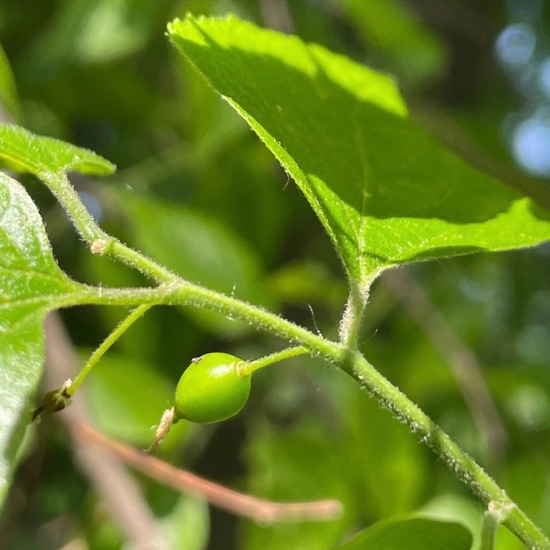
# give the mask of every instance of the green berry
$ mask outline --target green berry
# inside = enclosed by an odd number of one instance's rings
[[[241,377],[237,374],[236,365],[242,360],[227,353],[208,353],[194,360],[184,372],[176,388],[175,410],[174,423],[183,418],[192,422],[207,423],[223,421],[239,413],[247,402],[250,393],[251,383],[251,376]]]

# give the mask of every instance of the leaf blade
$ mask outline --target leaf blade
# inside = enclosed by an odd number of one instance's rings
[[[70,171],[77,171],[84,174],[107,175],[114,172],[115,166],[110,162],[91,151],[53,138],[38,136],[17,125],[7,124],[0,124],[0,158],[10,163],[10,167],[19,171],[28,171],[47,182],[53,176],[58,176]]]
[[[394,83],[387,77],[316,45],[306,44],[296,38],[261,29],[232,17],[221,19],[195,18],[189,15],[184,21],[176,20],[167,27],[170,39],[216,90],[249,124],[297,183],[332,239],[351,281],[366,286],[383,269],[399,264],[482,250],[493,251],[535,245],[550,238],[550,214],[492,178],[476,171],[455,155],[443,149],[411,120]]]
[[[41,378],[44,357],[42,324],[46,311],[67,303],[67,296],[76,293],[82,287],[68,278],[59,268],[54,258],[38,211],[22,186],[16,181],[0,172],[0,505],[5,498],[16,464],[17,452],[29,419],[29,403]]]

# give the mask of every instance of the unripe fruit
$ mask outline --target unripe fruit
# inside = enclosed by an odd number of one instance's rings
[[[176,395],[174,411],[174,422],[183,419],[199,423],[209,423],[223,421],[235,415],[242,410],[248,399],[251,387],[251,376],[239,377],[235,367],[242,360],[227,353],[208,353],[194,360],[182,375],[176,389]]]

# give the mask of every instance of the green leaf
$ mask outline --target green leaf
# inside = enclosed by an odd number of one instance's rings
[[[52,11],[50,24],[45,26],[35,45],[35,55],[39,62],[53,66],[65,64],[79,65],[84,64],[97,64],[114,61],[122,57],[130,55],[143,48],[166,16],[158,5],[132,0],[80,0],[64,4],[60,9]],[[109,89],[114,86],[113,82],[109,82]],[[37,65],[37,60],[32,60]]]
[[[174,550],[204,550],[208,544],[210,522],[208,504],[204,501],[188,495],[181,495],[173,509],[168,516],[163,517],[161,520],[162,529],[170,542],[171,546]]]
[[[412,511],[422,502],[423,495],[422,490],[427,484],[426,473],[429,469],[426,453],[414,436],[403,424],[397,423],[373,399],[365,399],[364,393],[346,380],[336,379],[334,385],[333,400],[346,425],[346,438],[342,446],[346,455],[355,458],[348,461],[346,473],[351,477],[353,486],[365,516],[378,519]],[[390,500],[388,494],[393,495]]]
[[[470,550],[472,543],[472,535],[465,527],[459,524],[418,517],[408,517],[381,521],[375,524],[358,535],[348,543],[338,547],[339,550]]]
[[[14,125],[0,125],[0,157],[9,163],[10,168],[30,172],[45,181],[49,181],[54,177],[70,171],[76,171],[85,174],[107,175],[114,172],[115,166],[108,161],[93,152],[56,139],[35,135],[21,127]]]
[[[435,520],[458,523],[466,527],[473,537],[472,548],[478,549],[483,516],[480,512],[480,504],[474,499],[465,495],[448,493],[438,495],[423,505],[419,512],[419,516],[430,518]]]
[[[70,303],[70,295],[81,287],[65,276],[55,261],[38,211],[22,186],[16,181],[0,172],[0,505],[4,500],[12,475],[17,453],[26,425],[30,419],[30,400],[33,396],[41,376],[44,357],[42,323],[46,312],[53,308]]]
[[[288,430],[278,429],[266,423],[257,425],[247,450],[249,477],[249,492],[272,500],[285,502],[304,501],[333,498],[341,502],[345,511],[343,515],[330,521],[322,522],[276,523],[272,525],[260,525],[250,522],[245,523],[242,538],[242,549],[247,550],[285,550],[293,547],[302,550],[323,550],[334,547],[353,524],[355,511],[353,497],[350,490],[342,480],[342,473],[346,467],[339,450],[343,444],[341,439],[318,423],[318,419],[310,419]]]
[[[401,0],[370,0],[366,3],[362,0],[336,0],[348,17],[350,24],[359,30],[369,46],[374,46],[382,57],[404,77],[409,85],[417,85],[441,71],[446,60],[446,53],[442,41],[429,26],[425,24],[411,6]]]
[[[550,238],[550,214],[490,177],[477,172],[458,157],[442,148],[412,121],[392,79],[316,45],[303,43],[300,39],[261,29],[232,17],[221,19],[195,18],[189,15],[184,21],[176,20],[167,26],[170,39],[222,96],[249,124],[295,180],[331,237],[352,282],[366,286],[380,271],[393,265],[483,250],[490,251],[534,245]]]
[[[2,105],[10,114],[14,119],[18,120],[21,117],[20,108],[14,76],[8,59],[2,47],[0,45],[0,102]]]

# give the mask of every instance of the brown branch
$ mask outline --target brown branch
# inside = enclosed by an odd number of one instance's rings
[[[410,316],[424,333],[441,357],[447,362],[468,406],[476,424],[483,438],[488,455],[495,459],[503,453],[508,444],[508,435],[482,374],[477,357],[464,343],[435,306],[430,301],[425,292],[405,270],[394,270],[384,275],[383,282],[403,305]]]
[[[76,432],[78,438],[89,444],[93,443],[99,444],[118,456],[123,462],[134,467],[148,476],[176,489],[208,500],[211,504],[237,515],[246,517],[261,523],[313,521],[322,521],[335,519],[342,514],[342,504],[336,500],[328,500],[299,503],[276,503],[240,493],[199,477],[189,472],[181,470],[146,453],[119,442],[113,440],[98,432],[89,425],[81,424]]]

